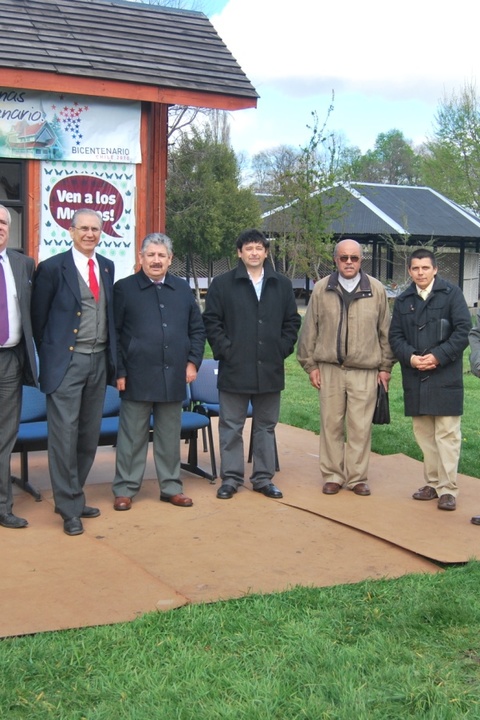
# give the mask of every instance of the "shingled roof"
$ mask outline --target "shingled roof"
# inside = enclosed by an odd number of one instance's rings
[[[76,92],[73,76],[87,77],[160,88],[187,90],[231,96],[248,100],[242,107],[255,107],[258,94],[206,16],[202,13],[118,0],[0,0],[0,13],[2,32],[0,38],[0,67],[29,71],[40,71],[73,77],[71,92]],[[143,99],[139,91],[136,96]]]

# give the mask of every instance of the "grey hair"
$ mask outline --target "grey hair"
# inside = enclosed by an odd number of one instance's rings
[[[168,255],[171,256],[173,255],[173,244],[171,239],[166,235],[162,233],[149,233],[144,239],[141,246],[140,252],[144,253],[148,245],[152,244],[165,246]]]
[[[6,212],[8,225],[9,225],[10,227],[12,218],[11,219],[11,214],[8,208],[3,205],[0,204],[0,209],[2,209]]]
[[[100,223],[100,229],[104,228],[103,227],[103,220],[101,214],[91,208],[85,208],[83,209],[79,209],[75,211],[71,219],[71,227],[73,228],[77,227],[76,223],[78,216],[83,214],[95,216],[95,217]]]

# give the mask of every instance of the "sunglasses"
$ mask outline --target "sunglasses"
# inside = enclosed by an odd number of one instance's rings
[[[349,261],[349,259],[354,263],[358,262],[361,258],[357,255],[341,255],[340,257],[339,255],[339,260],[344,263]]]

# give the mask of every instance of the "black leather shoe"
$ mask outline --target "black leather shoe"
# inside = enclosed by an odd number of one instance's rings
[[[260,488],[254,488],[254,492],[259,492],[263,494],[267,497],[277,499],[283,498],[283,493],[272,483],[267,485]]]
[[[28,521],[15,515],[11,513],[0,514],[0,525],[7,528],[23,528],[28,526]]]
[[[224,484],[218,489],[216,496],[217,498],[222,499],[229,499],[233,497],[233,496],[236,492],[236,488],[230,485]]]
[[[64,521],[64,532],[68,535],[73,536],[82,534],[84,531],[83,526],[81,520],[77,516],[72,518],[66,519]]]
[[[81,514],[81,518],[94,518],[100,516],[100,511],[98,508],[87,506],[85,505]]]

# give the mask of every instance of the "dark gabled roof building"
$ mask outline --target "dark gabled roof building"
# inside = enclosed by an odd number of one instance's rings
[[[338,189],[345,194],[345,203],[342,208],[341,216],[334,224],[335,233],[349,235],[354,232],[362,242],[373,242],[377,237],[388,236],[394,239],[408,239],[408,245],[425,245],[458,247],[467,242],[477,248],[480,241],[480,219],[439,193],[427,187],[382,185],[370,183],[352,183]]]
[[[349,237],[369,247],[371,254],[371,273],[387,281],[395,280],[395,264],[402,265],[402,271],[405,263],[405,251],[400,256],[397,249],[426,245],[436,250],[455,249],[458,259],[457,276],[453,278],[465,291],[465,280],[476,280],[476,287],[471,300],[472,305],[478,297],[478,255],[480,248],[480,218],[429,187],[399,186],[366,183],[340,184],[326,195],[325,203],[335,203],[335,217],[330,226],[334,243]],[[273,235],[289,232],[289,216],[292,204],[266,211],[263,216],[265,231]],[[471,266],[475,269],[475,278],[465,277],[466,252],[470,253]]]

